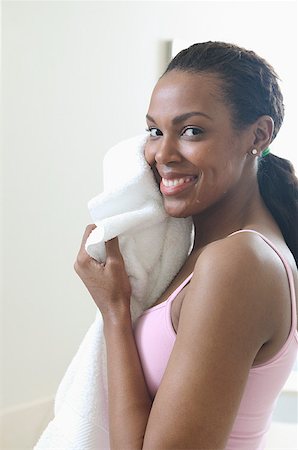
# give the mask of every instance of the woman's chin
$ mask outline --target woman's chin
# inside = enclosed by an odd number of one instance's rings
[[[184,210],[180,210],[175,208],[167,207],[165,204],[165,210],[167,214],[171,217],[178,218],[186,218],[191,216],[191,214],[187,213],[188,212]]]

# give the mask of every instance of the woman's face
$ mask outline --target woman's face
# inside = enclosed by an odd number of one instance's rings
[[[161,192],[163,196],[165,208],[169,215],[176,217],[185,217],[198,214],[210,208],[216,207],[234,195],[240,184],[245,183],[244,170],[251,146],[251,133],[237,132],[232,126],[230,109],[223,101],[220,94],[221,82],[215,75],[203,74],[195,74],[179,71],[171,71],[162,77],[158,82],[153,92],[147,116],[148,127],[150,135],[145,148],[145,157],[148,163],[156,170]]]

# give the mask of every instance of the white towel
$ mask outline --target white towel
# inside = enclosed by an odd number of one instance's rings
[[[119,244],[132,288],[131,310],[133,322],[146,309],[151,306],[164,291],[182,266],[190,250],[192,243],[192,218],[180,219],[169,217],[164,210],[162,198],[151,169],[144,157],[144,151],[147,135],[142,135],[122,142],[108,151],[104,159],[104,192],[88,202],[88,206],[92,220],[98,226],[91,233],[86,243],[86,251],[97,260],[105,261],[105,247],[104,242],[119,235]],[[109,450],[106,356],[102,318],[98,310],[95,320],[89,329],[59,386],[55,399],[55,416],[43,433],[34,449],[60,450]]]

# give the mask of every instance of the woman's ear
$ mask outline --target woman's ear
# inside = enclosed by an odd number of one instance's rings
[[[255,148],[259,149],[259,151],[263,151],[265,149],[270,145],[274,129],[274,122],[270,115],[264,115],[260,117],[259,117],[257,121],[255,122],[254,127],[254,133],[255,139],[253,144]]]

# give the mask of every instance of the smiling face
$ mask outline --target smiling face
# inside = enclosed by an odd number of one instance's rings
[[[159,80],[153,92],[147,116],[148,127],[150,134],[145,150],[145,157],[148,163],[157,171],[165,208],[169,215],[176,217],[182,217],[193,216],[214,207],[218,208],[224,202],[233,202],[235,196],[239,197],[252,181],[253,158],[249,154],[252,142],[252,131],[248,128],[243,131],[237,131],[233,128],[230,109],[224,102],[221,95],[221,81],[213,74],[197,74],[179,71],[170,71]]]

